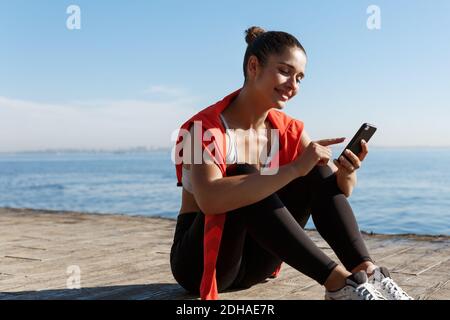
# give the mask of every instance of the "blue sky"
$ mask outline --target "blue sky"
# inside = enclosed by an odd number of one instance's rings
[[[190,115],[211,104],[242,85],[242,61],[245,50],[244,29],[256,24],[268,30],[280,30],[290,32],[300,40],[308,52],[308,65],[300,94],[287,104],[284,112],[304,121],[310,136],[315,139],[343,136],[350,138],[362,122],[374,123],[379,129],[371,142],[373,146],[450,146],[450,126],[446,123],[450,118],[450,44],[448,33],[450,29],[450,2],[446,0],[424,1],[283,1],[260,1],[256,6],[253,2],[233,1],[1,1],[0,8],[0,151],[8,151],[65,148],[98,148],[109,149],[142,146],[171,146],[171,133]],[[81,30],[70,30],[66,27],[67,7],[73,3],[81,8]],[[381,11],[381,30],[369,30],[365,24],[369,16],[366,11],[369,5],[377,5]]]

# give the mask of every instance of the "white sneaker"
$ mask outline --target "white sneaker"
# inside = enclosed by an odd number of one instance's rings
[[[325,296],[325,300],[386,300],[381,293],[376,290],[370,282],[369,284],[367,275],[364,271],[360,271],[350,276],[346,279],[346,285],[339,290],[335,291],[331,291],[326,290]]]
[[[390,276],[389,271],[384,267],[379,267],[374,270],[373,274],[369,278],[369,282],[388,300],[415,300],[410,296],[398,286]]]

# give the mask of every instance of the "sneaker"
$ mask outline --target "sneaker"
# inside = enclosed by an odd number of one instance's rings
[[[369,282],[388,300],[415,300],[410,296],[398,286],[390,276],[388,269],[384,267],[377,267],[369,278]]]
[[[325,300],[386,300],[381,293],[376,290],[370,282],[369,284],[367,275],[364,271],[360,271],[350,276],[346,279],[346,285],[342,288],[336,291],[330,291],[326,290],[325,296]]]

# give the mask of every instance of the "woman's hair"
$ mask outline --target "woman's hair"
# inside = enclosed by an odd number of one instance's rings
[[[253,26],[245,31],[246,35],[245,40],[248,45],[244,57],[243,68],[245,80],[247,79],[247,66],[250,56],[253,55],[257,57],[260,64],[264,66],[270,54],[275,54],[279,55],[283,53],[285,49],[296,47],[302,50],[306,56],[306,51],[298,40],[292,35],[288,33],[280,31],[269,31],[267,32],[263,29],[257,26]]]

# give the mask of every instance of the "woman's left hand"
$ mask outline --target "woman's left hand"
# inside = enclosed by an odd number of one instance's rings
[[[349,160],[342,156],[338,160],[334,159],[333,162],[339,170],[336,171],[337,181],[338,185],[342,192],[348,197],[351,193],[353,188],[356,184],[356,175],[355,171],[361,167],[362,162],[368,154],[368,147],[366,142],[362,139],[361,144],[362,150],[357,156],[351,151],[347,149],[345,151],[345,155]]]
[[[340,157],[339,160],[334,159],[333,162],[337,167],[339,171],[343,171],[348,174],[352,173],[361,167],[361,164],[363,160],[364,160],[368,153],[368,148],[367,144],[363,139],[361,142],[362,151],[361,152],[358,156],[354,154],[351,150],[347,149],[344,152],[347,158],[351,160],[351,162],[349,161],[343,156]]]

